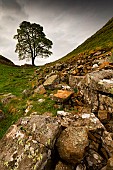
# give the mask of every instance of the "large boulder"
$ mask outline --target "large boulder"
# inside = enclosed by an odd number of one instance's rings
[[[87,130],[85,127],[69,127],[65,129],[61,134],[57,141],[57,145],[60,157],[64,160],[75,165],[76,164],[81,161],[83,157],[85,152],[85,148],[87,147],[89,143],[88,139]]]
[[[47,116],[33,115],[29,117],[25,117],[19,120],[16,124],[11,126],[8,131],[4,137],[0,142],[0,170],[7,170],[11,169],[22,170],[44,170],[44,168],[50,170],[52,165],[50,164],[52,157],[52,150],[54,146],[55,141],[59,134],[61,129],[59,124],[56,118],[54,118]]]

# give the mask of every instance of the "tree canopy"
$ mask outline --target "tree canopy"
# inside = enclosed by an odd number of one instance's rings
[[[15,52],[17,52],[19,54],[19,58],[20,60],[27,59],[32,59],[32,65],[34,65],[35,58],[40,56],[41,57],[48,57],[53,53],[49,50],[51,49],[53,44],[51,40],[47,39],[46,36],[43,31],[43,27],[38,24],[34,23],[26,22],[28,21],[23,21],[20,25],[16,35],[14,35],[14,39],[17,39],[18,41]]]

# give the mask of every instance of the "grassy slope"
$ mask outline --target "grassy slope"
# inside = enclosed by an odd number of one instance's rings
[[[55,102],[53,101],[48,97],[49,92],[48,90],[47,95],[44,96],[44,95],[35,94],[35,95],[32,94],[33,90],[33,86],[37,84],[38,77],[35,73],[35,71],[39,68],[35,67],[29,68],[25,68],[10,66],[2,64],[0,64],[0,99],[2,99],[4,94],[13,93],[11,94],[16,95],[16,98],[11,100],[11,102],[6,105],[3,105],[0,101],[0,110],[4,110],[3,111],[5,114],[5,119],[1,121],[0,122],[0,138],[3,136],[6,131],[10,126],[12,124],[20,118],[20,117],[25,116],[25,111],[28,106],[28,105],[32,105],[32,107],[30,111],[26,114],[28,115],[33,112],[37,112],[38,114],[42,114],[46,112],[52,112],[54,116],[55,113],[56,115],[56,110],[54,107]],[[32,93],[28,96],[23,96],[22,92],[26,89],[28,90]],[[43,99],[46,101],[42,103],[40,103],[38,101],[39,99]]]
[[[9,66],[1,64],[0,65],[0,93],[4,92],[7,93],[12,93],[18,96],[22,91],[23,90],[29,87],[30,85],[28,81],[28,79],[30,79],[31,74],[33,74],[34,69],[26,69],[18,67]]]
[[[1,98],[2,94],[12,93],[12,94],[17,96],[18,98],[18,99],[13,102],[12,100],[12,104],[8,104],[5,106],[2,105],[2,103],[0,103],[0,108],[5,114],[5,119],[0,122],[0,138],[1,138],[10,125],[14,123],[22,114],[22,109],[25,104],[22,100],[18,100],[20,98],[21,99],[22,95],[22,91],[27,88],[30,88],[31,86],[30,82],[28,81],[30,78],[31,74],[33,74],[34,69],[22,69],[19,67],[10,66],[2,64],[0,64],[0,96]],[[15,112],[14,114],[10,113],[11,107],[12,107],[14,111],[15,108]],[[15,106],[12,105],[15,103]],[[20,110],[19,112],[17,111]]]
[[[87,53],[91,53],[93,51],[97,51],[102,49],[109,50],[112,48],[113,48],[113,18],[111,18],[103,27],[92,36],[89,38],[83,43],[74,50],[59,60],[57,60],[61,62],[66,61],[72,58],[77,56],[78,53],[87,52]]]

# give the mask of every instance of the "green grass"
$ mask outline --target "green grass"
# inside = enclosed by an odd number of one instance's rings
[[[28,69],[28,68],[26,69],[18,67],[14,67],[1,64],[0,65],[0,93],[13,93],[15,95],[20,96],[23,90],[27,88],[27,89],[31,87],[32,76],[34,72],[34,70],[37,68]]]
[[[46,112],[49,112],[53,114],[53,116],[56,115],[57,109],[54,108],[55,103],[56,102],[52,100],[47,96],[46,95],[44,96],[45,95],[36,94],[34,97],[32,96],[28,99],[32,101],[33,109],[32,107],[32,112],[33,110],[38,112],[38,114],[42,114]],[[40,99],[44,99],[44,102],[40,103],[38,100]]]
[[[26,68],[26,69],[19,67],[10,66],[2,64],[0,64],[0,96],[1,100],[3,98],[2,94],[4,94],[11,93],[17,97],[16,99],[11,100],[11,102],[6,105],[2,105],[4,104],[0,103],[0,110],[4,110],[3,111],[5,115],[5,120],[4,118],[1,122],[0,120],[0,138],[1,138],[9,127],[22,116],[26,106],[26,100],[23,100],[22,98],[22,94],[23,90],[27,89],[31,89],[32,88],[31,81],[32,83],[32,78],[34,74],[35,67],[33,68]]]
[[[32,88],[33,83],[35,85],[37,81],[38,77],[35,73],[38,67],[26,68],[10,66],[0,64],[0,99],[2,99],[4,94],[6,94],[10,93],[16,96],[16,98],[10,100],[10,102],[5,105],[3,105],[0,101],[0,110],[2,110],[3,111],[5,115],[5,120],[4,118],[1,122],[0,120],[0,138],[2,138],[8,128],[17,121],[20,117],[24,116],[29,115],[34,112],[37,112],[37,114],[42,114],[46,112],[50,112],[54,115],[52,116],[56,115],[57,108],[56,110],[54,107],[55,101],[54,101],[49,98],[49,93],[50,95],[51,91],[47,91],[46,95],[34,94],[32,93],[33,91],[33,86]],[[22,92],[26,89],[29,90],[31,93],[31,94],[27,96],[23,96]],[[31,105],[32,106],[29,112],[27,113],[25,112],[28,106],[29,105]],[[37,101],[40,99],[44,99],[44,102],[41,103]]]
[[[9,113],[8,108],[9,107],[4,107],[0,102],[0,109],[4,112],[5,118],[4,119],[0,121],[0,139],[1,139],[9,127],[19,119],[21,115],[17,114],[15,114],[13,115]]]

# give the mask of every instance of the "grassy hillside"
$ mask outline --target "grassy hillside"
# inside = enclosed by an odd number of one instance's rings
[[[46,94],[45,96],[40,94],[33,94],[34,84],[35,86],[38,82],[38,76],[36,73],[36,71],[40,68],[36,67],[24,68],[25,67],[10,66],[2,64],[0,64],[0,100],[6,97],[3,95],[6,95],[10,93],[13,95],[15,95],[15,98],[11,99],[11,101],[5,105],[1,102],[0,103],[0,110],[4,111],[5,117],[4,119],[0,121],[0,138],[2,137],[11,124],[12,124],[20,118],[21,117],[26,115],[24,114],[28,115],[32,112],[37,112],[40,114],[47,112],[51,112],[54,114],[57,112],[53,106],[54,105],[54,101],[50,100],[50,99]],[[29,106],[31,107],[30,111],[26,113],[25,111]],[[27,90],[27,94],[25,96],[22,92],[26,89]],[[45,101],[42,103],[38,102],[39,99],[43,99]],[[49,92],[48,90],[47,95]]]
[[[83,43],[74,50],[58,61],[62,61],[60,62],[68,60],[71,58],[76,57],[77,54],[80,53],[84,52],[85,53],[90,53],[94,51],[99,51],[97,50],[105,49],[107,51],[108,49],[108,51],[112,49],[113,47],[113,18],[111,18],[102,28],[89,38]]]

